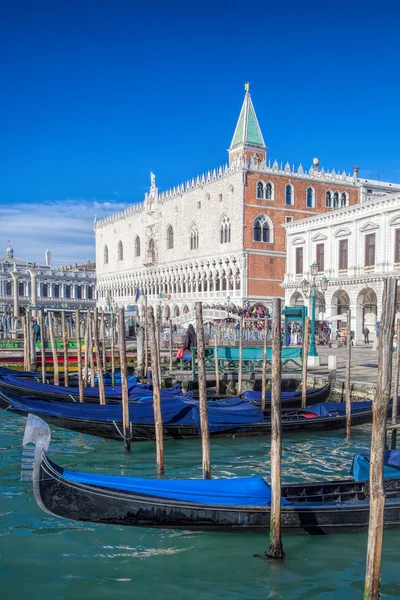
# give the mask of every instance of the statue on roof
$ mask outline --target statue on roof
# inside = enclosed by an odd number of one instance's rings
[[[154,193],[156,186],[156,180],[155,175],[152,171],[150,173],[151,185],[150,189],[150,193]]]
[[[6,250],[6,255],[8,258],[12,258],[14,257],[14,253],[12,248],[11,245],[10,240],[8,240],[8,246]]]

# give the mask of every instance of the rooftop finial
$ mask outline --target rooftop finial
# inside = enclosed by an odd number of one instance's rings
[[[9,239],[8,242],[8,246],[6,252],[7,257],[9,258],[13,258],[14,255],[13,250],[11,247],[11,243]]]
[[[247,81],[244,85],[244,88],[246,92],[249,92],[250,83],[248,82]]]

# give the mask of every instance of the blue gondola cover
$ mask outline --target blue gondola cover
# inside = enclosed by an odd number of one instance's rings
[[[354,456],[351,470],[351,474],[356,481],[365,481],[369,480],[370,472],[370,456],[369,452],[364,454],[359,454]],[[400,478],[400,450],[387,450],[384,455],[384,478]]]

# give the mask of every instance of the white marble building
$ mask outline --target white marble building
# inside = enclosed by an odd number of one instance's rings
[[[301,284],[303,279],[311,281],[310,266],[315,260],[318,264],[317,282],[322,273],[330,280],[324,298],[321,293],[317,300],[317,319],[332,321],[332,330],[346,327],[345,320],[331,320],[330,317],[346,313],[349,306],[351,311],[351,328],[355,331],[356,343],[362,343],[364,326],[370,330],[370,341],[375,339],[376,322],[380,320],[383,285],[383,280],[388,277],[400,278],[400,194],[396,193],[373,198],[351,207],[301,220],[285,225],[287,238],[287,264],[284,284],[286,305],[297,305],[311,302],[304,297]],[[400,298],[398,304],[398,316],[400,316]]]
[[[5,256],[0,259],[0,314],[18,316],[22,314],[27,306],[42,306],[54,308],[68,308],[72,309],[94,307],[96,303],[96,280],[95,265],[89,262],[82,265],[72,265],[68,267],[52,268],[51,263],[51,255],[48,249],[45,254],[45,260],[46,264],[40,265],[15,257],[9,241]]]

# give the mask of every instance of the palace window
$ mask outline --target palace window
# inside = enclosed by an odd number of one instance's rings
[[[104,250],[104,264],[108,264],[109,260],[108,247],[109,246],[105,245]]]
[[[264,197],[264,183],[261,181],[260,180],[257,184],[257,199],[263,199]]]
[[[20,296],[24,296],[24,283],[19,283],[18,286],[18,295]]]
[[[339,241],[339,270],[347,270],[348,268],[348,239],[344,239]]]
[[[169,225],[167,229],[167,249],[173,249],[174,245],[174,233],[172,225]]]
[[[148,257],[154,259],[155,257],[155,245],[154,240],[152,237],[149,242],[148,249]]]
[[[317,244],[316,247],[316,254],[317,272],[320,273],[324,271],[324,244]]]
[[[224,216],[221,222],[220,231],[220,243],[227,243],[231,241],[231,225],[229,217]]]
[[[269,200],[273,200],[273,186],[271,182],[269,182],[266,184],[265,191],[265,198]]]
[[[333,208],[338,208],[339,204],[339,192],[335,192],[333,195]]]
[[[292,220],[294,220],[292,216],[285,216],[285,223],[290,223],[294,221]]]
[[[198,249],[199,245],[199,233],[198,229],[196,225],[193,225],[191,229],[190,238],[190,248],[191,250]]]
[[[365,235],[365,256],[364,267],[370,267],[375,266],[375,233]]]
[[[306,204],[307,208],[314,208],[315,204],[314,199],[314,195],[315,197],[314,191],[312,187],[308,187],[307,190],[306,200]]]
[[[140,237],[138,236],[136,236],[135,241],[135,256],[138,257],[140,256],[141,249],[140,244]]]
[[[11,296],[12,294],[12,283],[7,281],[6,284],[6,294],[7,296]]]
[[[54,296],[55,298],[59,298],[60,296],[60,288],[59,284],[55,284],[53,290]]]
[[[342,194],[341,192],[340,203],[340,207],[346,207],[348,204],[348,199],[347,194],[348,193],[344,192]]]
[[[260,242],[264,242],[268,243],[273,241],[272,240],[270,225],[265,215],[259,215],[255,220],[253,224],[253,241]]]
[[[46,284],[42,284],[42,297],[48,297],[48,285]]]
[[[400,229],[396,229],[395,232],[395,255],[394,259],[395,263],[400,263]]]
[[[119,241],[118,244],[118,261],[122,261],[123,259],[123,245],[121,241]]]
[[[65,288],[65,296],[63,297],[67,298],[71,298],[71,289],[69,285],[66,285]]]
[[[303,274],[303,249],[302,247],[298,247],[297,249],[296,247],[296,274]]]
[[[328,192],[327,190],[325,200],[325,204],[326,208],[331,208],[332,206],[332,194],[329,190]]]
[[[82,288],[81,286],[77,286],[76,289],[76,295],[77,299],[82,299]]]
[[[294,193],[293,186],[290,184],[289,183],[286,187],[286,192],[285,199],[286,205],[293,205],[294,203]]]

